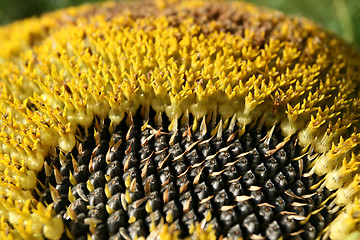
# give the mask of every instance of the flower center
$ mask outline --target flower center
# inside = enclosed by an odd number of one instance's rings
[[[204,118],[200,121],[185,117],[175,124],[164,117],[151,111],[147,121],[139,113],[134,116],[130,115],[118,125],[113,126],[108,119],[95,121],[89,129],[78,130],[79,144],[70,153],[64,154],[58,149],[46,159],[44,170],[39,175],[40,182],[34,195],[42,202],[53,205],[54,212],[62,217],[67,229],[63,235],[67,237],[85,237],[89,235],[96,239],[118,238],[133,239],[140,236],[147,237],[157,226],[166,223],[172,231],[179,231],[181,238],[200,231],[214,230],[217,237],[223,236],[231,239],[241,237],[248,239],[273,239],[295,237],[314,240],[334,218],[334,213],[323,207],[323,203],[331,198],[331,193],[328,189],[319,187],[321,180],[316,174],[303,174],[309,167],[312,152],[304,153],[295,138],[283,139],[277,126],[270,130],[259,123],[247,128],[243,134],[234,121],[208,120]]]

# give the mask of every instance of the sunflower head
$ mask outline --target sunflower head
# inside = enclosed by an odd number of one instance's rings
[[[360,191],[359,112],[360,54],[350,45],[306,19],[286,16],[282,13],[244,3],[189,1],[145,1],[129,3],[100,3],[71,8],[2,26],[0,33],[0,236],[5,239],[124,239],[147,238],[175,239],[182,238],[213,239],[223,237],[230,239],[304,239],[358,237],[360,225]]]

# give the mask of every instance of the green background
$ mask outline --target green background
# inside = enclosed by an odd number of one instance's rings
[[[248,2],[252,2],[256,4],[278,9],[287,13],[294,15],[299,15],[308,17],[328,29],[336,33],[349,42],[354,43],[360,50],[360,0],[248,0]],[[43,12],[49,11],[67,6],[78,5],[85,2],[95,2],[99,0],[0,0],[0,24],[5,24],[12,21],[35,15],[39,15]]]

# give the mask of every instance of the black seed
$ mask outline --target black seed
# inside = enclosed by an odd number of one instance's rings
[[[130,199],[131,197],[132,201],[134,201],[138,200],[144,197],[143,189],[141,185],[137,182],[136,182],[133,189],[130,192],[129,190]]]
[[[195,185],[194,192],[199,200],[205,199],[205,198],[209,196],[209,190],[206,184],[204,183],[206,182],[202,182],[202,183]]]
[[[187,137],[186,137],[182,139],[181,142],[181,146],[183,146],[183,149],[187,149],[188,147],[194,143],[194,142],[191,138],[189,141]]]
[[[234,199],[237,196],[243,195],[244,192],[242,186],[239,181],[235,182],[232,182],[230,185],[229,189],[229,193]]]
[[[248,200],[244,200],[246,201],[241,201],[237,203],[238,211],[239,209],[240,216],[247,216],[251,213],[253,212],[253,207],[252,203]]]
[[[89,205],[91,206],[95,206],[101,203],[105,204],[107,199],[103,188],[99,187],[100,188],[96,188],[94,191],[90,192],[89,197]]]
[[[192,224],[195,225],[196,220],[197,222],[197,217],[193,210],[190,210],[190,211],[184,214],[182,218],[182,222],[187,226],[188,230]]]
[[[122,209],[121,198],[121,193],[118,193],[110,197],[108,201],[107,200],[107,204],[112,210],[116,211]]]
[[[282,172],[283,172],[284,175],[289,183],[293,181],[295,178],[297,174],[295,171],[295,169],[290,165],[289,165],[285,167]]]
[[[85,182],[80,182],[82,183],[79,183],[71,188],[71,192],[73,196],[77,199],[77,198],[81,198],[80,195],[82,195],[83,192],[85,196],[88,195],[89,191],[88,190]]]
[[[84,220],[86,217],[87,216],[83,213],[77,215],[77,221],[70,221],[69,225],[69,229],[71,233],[74,237],[79,237],[84,233],[88,231],[88,226],[84,224]]]
[[[120,161],[113,161],[108,164],[105,169],[106,175],[110,176],[110,178],[115,178],[113,177],[121,176],[122,174],[122,166]]]
[[[303,226],[304,232],[301,233],[301,235],[302,239],[307,240],[311,240],[316,238],[316,231],[315,227],[310,224],[311,223],[306,223],[304,227]]]
[[[104,169],[106,166],[107,165],[106,160],[106,154],[101,154],[99,155],[98,155],[94,157],[93,156],[92,162],[92,166],[94,171],[98,171]]]
[[[104,187],[106,182],[106,181],[103,171],[100,170],[92,174],[89,178],[90,183],[95,187],[93,188]]]
[[[187,190],[187,185],[188,187],[190,182],[187,176],[185,175],[181,177],[176,179],[176,184],[178,188],[186,188]]]
[[[164,167],[168,166],[170,163],[167,152],[165,151],[164,151],[160,153],[155,155],[154,162],[154,164],[159,170],[162,164],[163,168]]]
[[[276,214],[277,214],[285,210],[286,204],[286,203],[283,198],[279,197],[276,198],[276,200],[275,198],[273,202],[272,200],[272,205],[275,206],[275,210]]]
[[[313,176],[310,176],[302,178],[302,181],[306,188],[308,189],[312,186],[313,186],[314,183],[317,182],[316,179],[315,180]]]
[[[176,142],[178,143],[173,144],[175,145],[170,146],[169,151],[169,152],[171,155],[171,156],[173,159],[183,153],[183,151],[180,146],[180,143]]]
[[[147,184],[149,188],[149,189],[147,190],[151,192],[156,191],[160,188],[160,184],[159,184],[157,179],[155,175],[153,174],[147,177],[143,180],[144,189],[145,189]]]
[[[72,173],[77,183],[84,182],[82,181],[87,181],[87,180],[90,175],[89,170],[88,172],[89,166],[85,165],[82,165],[78,167],[76,173],[75,171],[73,172]]]
[[[296,223],[295,220],[288,215],[284,215],[280,217],[279,224],[281,227],[283,231],[283,233],[287,234],[292,232],[294,231],[296,227]]]
[[[66,208],[70,203],[68,199],[66,198],[67,196],[65,195],[65,198],[60,198],[62,199],[57,202],[55,202],[53,208],[56,213],[59,213],[65,210],[66,210]]]
[[[306,204],[304,207],[305,211],[308,213],[309,213],[315,209],[314,201],[310,198],[306,198],[305,200]]]
[[[222,138],[214,137],[216,138],[214,138],[210,141],[215,151],[216,152],[220,150],[220,149],[224,147],[224,142]]]
[[[275,184],[277,189],[281,191],[282,190],[283,190],[288,186],[288,182],[287,182],[286,178],[282,172],[278,172],[280,173],[276,174],[273,180],[273,181]]]
[[[269,177],[271,177],[275,175],[279,170],[279,164],[274,157],[271,157],[267,159],[264,163],[268,171]]]
[[[180,210],[175,203],[175,201],[171,201],[167,203],[164,206],[163,212],[165,213],[165,216],[167,216],[167,214],[171,214],[172,218],[174,221],[179,218],[180,214],[180,213],[179,209]]]
[[[268,180],[264,185],[262,189],[264,193],[267,198],[267,199],[271,200],[272,199],[276,196],[278,191],[277,190],[275,187],[275,186],[271,180]]]
[[[140,141],[141,145],[143,145],[147,143],[148,142],[150,141],[148,139],[151,135],[151,130],[149,129],[145,129],[145,130],[141,132]]]
[[[293,159],[295,155],[295,148],[293,142],[289,143],[291,144],[286,144],[284,147],[285,152],[286,152],[288,160],[289,159]]]
[[[228,231],[227,238],[231,240],[238,240],[239,238],[241,239],[243,235],[241,228],[239,224],[237,224],[234,226]]]
[[[220,216],[220,220],[223,225],[226,229],[225,231],[227,231],[235,224],[236,224],[238,218],[236,213],[234,209],[232,209],[225,211],[221,211]]]
[[[316,194],[312,196],[312,198],[315,204],[315,206],[319,206],[322,202],[324,200],[325,200],[324,196],[322,191],[318,191],[315,193]]]
[[[266,168],[264,164],[265,163],[260,163],[262,164],[257,165],[254,170],[254,173],[258,181],[258,184],[263,184],[261,183],[265,182],[268,177],[267,169]]]
[[[270,240],[276,240],[280,238],[281,236],[281,231],[280,227],[276,221],[274,221],[270,224],[269,225],[266,230],[266,237]]]
[[[329,189],[325,188],[322,189],[322,190],[324,198],[325,199],[327,199],[332,193]]]
[[[197,152],[197,150],[196,149],[192,149],[191,151],[185,154],[185,158],[190,165],[191,165],[201,162],[202,160]]]
[[[199,146],[198,146],[197,150],[198,148],[199,152],[203,157],[203,158],[207,158],[206,157],[211,155],[215,153],[214,152],[210,144],[208,143],[204,143],[206,144],[203,144]]]
[[[229,152],[231,153],[233,157],[237,156],[242,153],[244,152],[244,150],[239,139],[236,139],[231,145],[230,149],[229,147]]]
[[[194,203],[192,199],[192,195],[191,191],[188,191],[182,194],[181,195],[179,201],[182,206],[183,209],[185,209],[188,205],[190,210],[191,208],[192,210]]]
[[[137,139],[135,138],[130,138],[127,142],[126,140],[125,149],[129,149],[131,153],[133,153],[137,151],[138,148],[139,150],[139,143]]]
[[[220,166],[215,158],[214,158],[212,159],[211,159],[205,162],[204,167],[204,171],[208,173],[209,174],[214,173],[212,172],[216,172],[220,170]]]
[[[187,170],[187,166],[184,159],[180,159],[178,160],[174,163],[173,167],[177,175],[179,175],[183,173]]]
[[[152,159],[149,159],[145,161],[141,163],[140,162],[139,168],[139,170],[143,176],[144,173],[144,176],[148,176],[152,174],[156,174],[157,168],[157,167],[154,163]],[[145,170],[143,169],[146,168]]]
[[[102,203],[100,203],[93,208],[88,211],[88,217],[97,219],[102,221],[103,222],[107,219],[108,215],[107,210],[106,212],[105,205]]]
[[[273,211],[271,207],[266,205],[263,205],[259,207],[258,212],[259,219],[262,223],[267,225],[268,224],[274,219],[274,215]]]
[[[235,164],[236,167],[240,173],[244,173],[249,170],[250,166],[248,159],[244,157],[242,157],[238,159]]]
[[[136,156],[134,152],[130,152],[129,154],[125,155],[122,161],[122,165],[127,167],[127,169],[128,169],[132,168],[137,167],[138,163],[137,157]]]
[[[91,240],[105,240],[109,238],[106,224],[99,224],[101,225],[97,225],[95,229],[95,235],[94,233],[91,237]]]
[[[158,225],[163,217],[163,215],[160,210],[156,210],[146,217],[146,220],[145,220],[148,227],[149,229],[153,223],[156,227]]]
[[[110,235],[112,235],[118,232],[121,226],[122,227],[127,226],[128,217],[127,216],[126,211],[125,213],[122,209],[113,213],[108,217],[107,222],[107,228]]]
[[[104,126],[100,132],[100,139],[103,140],[104,140],[104,141],[107,145],[111,137],[111,135],[109,129],[109,121],[108,121],[104,123]]]
[[[265,143],[260,143],[257,148],[259,152],[262,156],[266,156],[268,151],[270,150],[270,147],[267,143],[263,142]]]
[[[61,166],[59,170],[61,175],[64,177],[65,176],[69,176],[69,174],[72,168],[71,162],[69,161],[68,161],[65,166]]]
[[[243,176],[241,179],[241,181],[246,187],[250,187],[255,185],[256,183],[256,178],[252,171],[250,170],[248,170]]]
[[[256,204],[259,204],[265,202],[265,197],[264,193],[260,190],[254,190],[256,191],[251,191],[250,195]]]
[[[90,149],[84,149],[80,156],[79,154],[76,159],[79,165],[88,165],[90,162],[91,157],[92,153]]]
[[[155,192],[151,192],[149,196],[148,197],[148,203],[150,206],[152,210],[152,211],[161,210],[162,208],[162,202],[160,194],[156,191]]]
[[[301,180],[296,180],[292,185],[292,189],[295,195],[300,196],[305,195],[306,189],[304,185]]]
[[[262,129],[254,129],[252,130],[251,131],[251,135],[253,139],[254,143],[258,144],[263,137],[261,130]]]
[[[297,213],[297,215],[304,216],[306,215],[305,209],[303,207],[297,206],[295,207],[293,207],[292,210],[293,211]]]
[[[251,214],[246,217],[245,218],[242,224],[243,227],[246,233],[249,235],[255,234],[259,232],[260,225],[257,218],[255,214],[253,214],[255,213]]]
[[[109,158],[110,162],[121,161],[121,160],[123,157],[121,153],[121,150],[119,146],[118,148],[115,152],[112,147],[109,154]]]
[[[222,179],[221,175],[215,175],[217,176],[213,176],[209,177],[209,182],[211,187],[214,192],[218,192],[222,190],[224,187],[225,186],[223,178]]]
[[[199,177],[198,182],[203,182],[205,179],[205,174],[202,173],[203,170],[201,166],[193,168],[190,172],[190,179],[194,179],[198,177],[198,179]]]
[[[138,179],[139,177],[139,173],[137,168],[133,167],[134,168],[129,169],[125,172],[124,173],[122,176],[123,181],[126,182],[126,181],[129,176],[131,182],[134,179]]]
[[[109,146],[108,140],[101,140],[99,146],[98,146],[96,151],[94,152],[94,156],[97,156],[101,154],[106,154],[108,150]]]
[[[330,214],[328,209],[327,208],[323,208],[320,212],[324,218],[327,224],[328,223],[329,223],[333,220],[334,216],[333,214]]]
[[[310,222],[315,228],[317,233],[321,232],[325,227],[326,223],[326,222],[325,218],[320,214],[322,213],[318,213],[314,215],[310,218]]]
[[[145,218],[145,206],[144,202],[143,204],[139,206],[135,206],[135,203],[133,203],[128,206],[127,213],[130,219],[133,217],[138,220],[139,219]]]
[[[70,207],[72,211],[74,211],[76,215],[78,215],[82,213],[86,213],[87,211],[87,204],[84,200],[80,199],[76,199],[75,201],[71,203]]]
[[[56,190],[61,194],[65,194],[67,195],[69,190],[70,189],[68,188],[72,186],[69,180],[69,178],[70,177],[66,176],[65,177],[64,176],[61,184],[57,184],[56,186]]]
[[[139,156],[141,160],[146,159],[150,156],[152,152],[149,145],[146,145],[142,147],[139,152]]]
[[[287,156],[285,151],[283,150],[285,149],[282,149],[278,150],[276,153],[275,151],[274,157],[277,161],[278,162],[280,167],[282,167],[286,164],[287,160]]]
[[[213,207],[212,206],[211,201],[208,201],[199,205],[198,212],[202,219],[206,217],[207,214],[213,211]]]
[[[251,136],[250,133],[247,133],[243,135],[240,139],[241,142],[243,147],[244,147],[245,151],[249,151],[253,145],[253,141]]]
[[[165,135],[161,135],[161,136],[155,139],[154,148],[155,148],[155,152],[161,151],[162,150],[168,146],[168,141]]]
[[[259,164],[260,164],[261,160],[261,158],[259,153],[257,149],[255,147],[250,153],[246,155],[246,157],[249,161],[252,168]]]
[[[88,134],[85,138],[85,141],[82,142],[83,148],[84,149],[94,149],[95,147],[96,142],[95,144],[94,133],[94,128],[89,128],[88,130]]]
[[[160,184],[163,185],[167,183],[173,182],[174,180],[174,176],[171,171],[169,167],[167,167],[165,168],[160,170],[159,174]]]
[[[217,208],[221,208],[221,207],[229,204],[230,202],[228,195],[225,190],[226,189],[222,189],[221,191],[216,194],[214,198],[214,202],[217,207]]]
[[[228,181],[235,179],[236,179],[240,176],[236,169],[236,167],[232,165],[233,166],[230,166],[226,167],[224,173],[223,173],[225,177]]]
[[[295,201],[297,201],[299,200],[295,198],[294,195],[295,195],[291,190],[287,190],[285,193],[281,194],[281,196],[285,201],[287,205],[289,205]]]
[[[121,177],[116,176],[107,182],[107,185],[110,191],[111,195],[113,195],[117,193],[123,193],[125,192],[125,188],[124,184],[120,178]]]
[[[174,183],[169,183],[168,185],[164,186],[161,190],[161,191],[163,198],[163,199],[165,203],[165,198],[169,199],[167,200],[169,201],[173,201],[171,200],[177,199],[177,191],[174,185]]]
[[[222,151],[219,155],[218,153],[216,157],[218,161],[218,163],[222,166],[223,166],[230,162],[231,162],[232,158],[229,152],[225,151],[223,153]]]

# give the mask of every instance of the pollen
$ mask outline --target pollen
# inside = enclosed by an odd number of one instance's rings
[[[0,237],[4,239],[215,239],[342,239],[360,235],[360,161],[358,123],[360,111],[360,53],[341,39],[306,19],[287,16],[280,12],[261,8],[246,3],[193,1],[159,1],[126,3],[107,2],[70,8],[0,27],[0,184]]]

